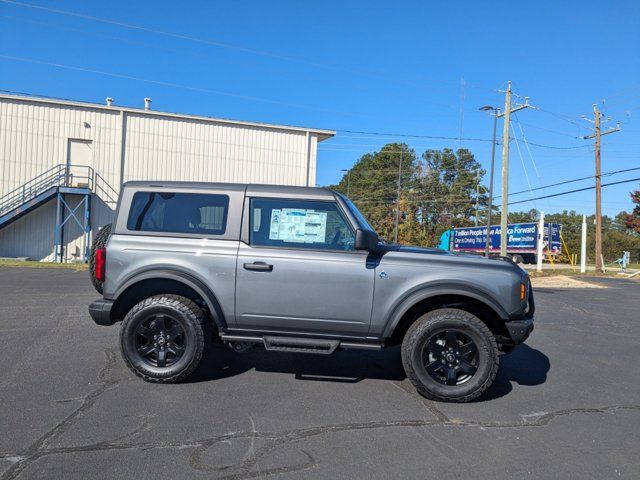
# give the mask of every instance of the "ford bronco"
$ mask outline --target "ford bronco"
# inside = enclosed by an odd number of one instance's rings
[[[433,400],[465,402],[480,396],[494,381],[501,355],[525,340],[533,329],[534,299],[528,275],[512,261],[383,242],[351,201],[341,194],[324,188],[180,182],[127,182],[121,191],[114,223],[97,233],[92,249],[90,267],[93,283],[103,297],[89,305],[90,316],[101,326],[121,322],[120,345],[124,361],[134,373],[149,382],[176,382],[187,378],[199,364],[209,341],[222,341],[237,351],[260,346],[268,351],[330,354],[342,349],[375,350],[400,345],[402,361],[407,376],[419,393]]]

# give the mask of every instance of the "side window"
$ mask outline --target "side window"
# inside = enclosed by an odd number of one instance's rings
[[[177,233],[215,235],[225,234],[229,199],[227,195],[184,193],[158,192],[136,192],[133,196],[127,223],[127,229],[132,231]]]
[[[250,215],[250,244],[258,246],[285,247],[337,250],[353,250],[355,242],[354,232],[334,202],[255,198],[251,200]]]

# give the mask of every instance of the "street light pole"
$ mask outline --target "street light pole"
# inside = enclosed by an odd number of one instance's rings
[[[344,169],[340,170],[343,172],[347,172],[347,197],[351,196],[350,195],[350,177],[351,169]]]
[[[400,206],[401,185],[402,179],[402,159],[403,161],[402,151],[400,151],[400,155],[398,169],[397,197],[396,208],[395,222],[395,226],[394,243],[398,243],[398,232],[399,226]]]
[[[489,184],[489,196],[488,200],[487,223],[486,241],[485,250],[485,256],[488,257],[490,253],[490,240],[491,218],[492,212],[493,190],[494,169],[495,157],[496,136],[497,130],[497,120],[500,110],[499,108],[488,106],[484,106],[479,109],[483,111],[493,111],[494,122],[493,123],[493,131],[491,155],[491,160]]]

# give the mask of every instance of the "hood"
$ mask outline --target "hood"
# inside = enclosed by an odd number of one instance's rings
[[[505,257],[487,258],[479,254],[453,252],[431,247],[426,247],[408,246],[397,244],[385,244],[380,246],[382,256],[389,254],[396,258],[400,258],[406,255],[407,259],[411,258],[415,261],[421,261],[421,258],[424,254],[424,260],[432,260],[461,265],[465,264],[469,265],[507,268],[511,269],[522,270],[519,266],[510,259]]]

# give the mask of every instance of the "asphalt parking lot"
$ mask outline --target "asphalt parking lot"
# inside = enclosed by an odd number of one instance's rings
[[[537,289],[537,324],[529,342],[502,359],[496,383],[480,400],[467,405],[432,403],[415,394],[402,370],[398,348],[379,352],[343,351],[330,357],[253,351],[237,354],[225,347],[216,347],[191,381],[176,385],[153,385],[142,382],[125,368],[117,347],[119,327],[97,327],[87,315],[87,304],[98,295],[91,288],[86,271],[0,267],[0,474],[2,479],[25,478],[190,478],[424,478],[640,478],[640,333],[640,283],[616,279],[604,279],[608,289]]]

